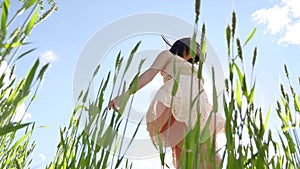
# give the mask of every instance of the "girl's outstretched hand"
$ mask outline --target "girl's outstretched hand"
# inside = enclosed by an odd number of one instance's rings
[[[109,106],[108,107],[110,111],[112,109],[118,112],[119,111],[120,103],[120,96],[115,97],[113,100],[112,99],[109,103]]]

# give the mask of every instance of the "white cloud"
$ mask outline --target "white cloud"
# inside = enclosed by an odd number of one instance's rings
[[[289,25],[287,26],[287,30],[284,36],[283,36],[279,39],[278,43],[282,43],[295,44],[300,44],[300,22],[297,23],[293,25]]]
[[[46,157],[43,153],[39,153],[38,157],[43,161],[47,158]]]
[[[299,19],[300,15],[300,1],[298,0],[283,0],[283,2],[287,4],[287,6],[291,7],[290,8],[290,12],[292,13],[292,16]]]
[[[252,19],[259,24],[266,24],[267,28],[266,32],[268,32],[273,35],[280,35],[280,37],[278,41],[278,44],[292,44],[299,45],[300,43],[300,31],[299,33],[300,27],[300,1],[298,0],[280,0],[279,3],[275,4],[273,7],[260,9],[256,11],[252,14]]]
[[[267,32],[268,30],[271,34],[275,34],[280,32],[290,21],[289,17],[288,16],[288,10],[290,10],[286,7],[280,7],[277,5],[276,4],[273,8],[265,9],[261,9],[256,11],[252,14],[253,20],[257,22],[259,24],[267,24]]]
[[[41,62],[44,63],[51,63],[55,62],[58,58],[58,56],[52,51],[45,51],[45,52],[41,54]]]

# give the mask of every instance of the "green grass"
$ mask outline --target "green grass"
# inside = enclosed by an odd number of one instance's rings
[[[225,80],[226,88],[222,94],[224,115],[226,119],[225,132],[227,141],[222,156],[222,166],[215,165],[215,154],[218,153],[215,148],[216,139],[214,135],[209,139],[207,139],[209,122],[201,133],[199,129],[200,124],[199,119],[195,128],[190,130],[185,139],[181,164],[183,169],[199,168],[202,160],[212,163],[214,168],[283,168],[300,169],[299,129],[300,123],[296,117],[300,112],[300,94],[294,86],[300,84],[291,84],[295,79],[289,76],[288,65],[282,66],[286,76],[285,84],[279,84],[281,91],[281,95],[275,107],[271,107],[268,112],[263,112],[261,105],[255,104],[254,100],[256,84],[252,74],[247,73],[244,68],[250,65],[252,73],[255,69],[256,59],[259,55],[257,46],[253,50],[251,63],[246,62],[244,51],[255,34],[256,28],[251,32],[247,38],[243,40],[237,37],[236,28],[239,19],[233,11],[231,23],[226,27],[225,34],[227,47],[228,68],[229,72]],[[54,1],[50,1],[50,9],[45,9],[43,1],[33,0],[21,0],[21,8],[15,13],[10,13],[10,0],[4,0],[1,4],[1,21],[0,44],[1,65],[7,62],[10,71],[2,73],[0,79],[0,168],[29,168],[32,160],[31,155],[35,147],[35,141],[30,138],[35,129],[34,122],[26,123],[21,121],[17,122],[13,121],[17,108],[26,103],[26,110],[33,104],[45,72],[49,64],[40,65],[39,59],[35,61],[24,78],[17,79],[13,74],[18,61],[33,52],[36,48],[32,48],[19,55],[20,47],[31,45],[26,40],[35,26],[49,16],[57,7]],[[88,101],[89,89],[82,91],[78,99],[78,104],[74,109],[68,125],[60,127],[59,133],[60,137],[55,157],[45,168],[132,168],[133,164],[126,159],[126,154],[120,152],[126,130],[120,127],[121,123],[128,124],[127,120],[122,120],[122,115],[130,113],[125,111],[125,105],[129,102],[130,107],[134,97],[125,96],[122,100],[120,112],[109,113],[104,101],[112,98],[112,91],[109,98],[104,98],[104,94],[107,90],[108,83],[113,80],[113,90],[118,90],[120,95],[129,87],[130,94],[135,94],[136,86],[141,67],[144,61],[141,62],[135,78],[129,83],[122,78],[121,86],[116,86],[116,76],[124,77],[139,46],[140,41],[132,50],[127,63],[123,63],[123,58],[121,53],[116,57],[114,74],[108,73],[106,79],[101,80],[95,99]],[[268,128],[269,117],[274,110],[281,122],[281,129],[275,132]],[[197,40],[194,33],[191,46],[195,47],[195,41],[200,41],[202,47],[201,52],[201,59],[204,59],[206,42],[205,37],[206,28],[203,23],[201,38]],[[213,76],[213,114],[218,108],[215,81]],[[195,7],[195,25],[198,25],[201,1],[197,0]],[[165,163],[165,155],[161,144],[159,148],[162,168],[169,168]],[[16,19],[22,15],[25,16],[23,22],[17,27],[11,27]],[[201,80],[203,63],[200,62],[197,76]],[[205,146],[209,156],[203,157],[200,150]],[[92,83],[102,65],[98,66],[90,83]],[[176,94],[178,84],[174,83],[172,94]],[[125,71],[120,73],[120,67],[125,64]],[[139,127],[139,122],[132,137],[134,138]],[[199,104],[198,100],[189,100],[195,104]],[[250,140],[250,144],[243,144],[246,140]],[[122,137],[116,134],[123,133]],[[86,114],[86,118],[80,118]]]
[[[25,111],[27,111],[37,95],[37,91],[39,88],[43,79],[44,74],[49,64],[44,65],[40,65],[39,60],[36,60],[32,67],[28,71],[27,75],[23,78],[16,78],[14,71],[18,61],[35,50],[35,47],[21,54],[17,54],[22,46],[29,46],[26,40],[30,34],[34,26],[38,24],[55,10],[56,6],[54,2],[51,3],[51,8],[42,10],[43,6],[42,1],[33,0],[29,1],[20,1],[21,6],[16,13],[10,13],[10,0],[4,0],[1,4],[1,20],[0,43],[0,61],[1,67],[5,69],[0,76],[0,88],[1,92],[0,97],[0,162],[0,168],[29,168],[32,160],[30,155],[31,155],[35,147],[35,142],[31,140],[31,136],[35,128],[35,123],[33,122],[26,123],[14,120],[18,109],[21,105],[26,103],[26,107]],[[25,18],[22,23],[15,27],[11,26],[22,14]]]

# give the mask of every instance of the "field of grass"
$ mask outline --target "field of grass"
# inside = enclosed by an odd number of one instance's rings
[[[274,168],[278,169],[285,168],[295,169],[300,168],[300,147],[299,133],[300,121],[296,117],[300,112],[300,93],[293,87],[300,84],[291,84],[295,77],[289,77],[288,65],[281,66],[286,75],[285,84],[279,84],[281,91],[281,97],[277,102],[277,106],[273,108],[281,121],[281,130],[275,133],[267,127],[270,111],[264,113],[260,105],[255,105],[253,100],[255,93],[256,83],[251,74],[246,73],[244,67],[250,65],[255,70],[256,58],[259,54],[256,46],[252,51],[252,63],[246,63],[244,57],[244,50],[255,34],[256,28],[249,34],[248,38],[243,40],[238,37],[236,31],[238,17],[233,10],[232,19],[225,31],[227,46],[228,68],[229,72],[225,80],[226,88],[221,96],[217,96],[213,78],[213,114],[218,108],[217,97],[222,97],[226,121],[225,131],[227,143],[223,147],[222,166],[214,165],[213,168]],[[10,0],[5,0],[1,2],[0,65],[2,69],[0,79],[0,168],[29,168],[32,160],[31,155],[35,147],[35,141],[30,137],[35,129],[35,122],[27,123],[13,120],[17,112],[18,107],[26,103],[26,111],[32,104],[36,104],[35,99],[49,64],[42,65],[38,59],[32,65],[26,76],[18,80],[13,73],[19,60],[33,52],[35,47],[23,53],[18,52],[22,46],[32,46],[25,40],[30,36],[31,30],[49,16],[58,8],[54,1],[24,0],[19,1],[22,7],[15,13],[11,13]],[[135,54],[139,49],[140,41],[132,50],[127,63],[124,63],[121,54],[116,57],[114,74],[108,73],[107,78],[102,80],[98,88],[97,94],[94,100],[88,100],[89,88],[78,96],[78,104],[74,109],[68,125],[60,127],[59,133],[60,137],[55,156],[46,168],[132,168],[132,164],[126,159],[125,154],[117,153],[118,147],[123,142],[123,137],[117,136],[122,120],[121,116],[125,111],[126,102],[131,103],[130,96],[122,98],[120,111],[108,116],[107,105],[104,105],[104,93],[107,89],[109,78],[114,82],[113,87],[123,93],[124,87],[115,85],[117,76],[124,76]],[[206,161],[215,164],[215,144],[216,140],[214,136],[210,139],[204,139],[209,127],[205,127],[201,133],[199,129],[199,119],[196,127],[189,132],[185,138],[181,164],[182,169],[200,168],[200,161]],[[205,35],[206,29],[204,23],[201,28],[202,32],[200,40],[196,39],[196,34],[193,35],[193,43],[190,45],[195,47],[195,40],[200,41],[202,46],[201,55],[203,61],[206,43]],[[200,5],[200,0],[195,1],[195,24],[199,25]],[[131,85],[130,90],[131,95],[135,93],[140,68],[132,82],[126,82]],[[170,168],[165,163],[165,156],[162,145],[159,147],[162,168]],[[204,144],[208,150],[208,157],[203,157],[200,153],[200,149]],[[25,20],[16,27],[11,26],[20,15]],[[89,113],[84,122],[84,130],[79,124],[83,113]],[[200,62],[198,76],[201,80],[203,63]],[[119,72],[121,65],[126,65],[125,72]],[[174,95],[178,86],[175,82],[172,93]],[[133,140],[141,122],[139,123],[132,138]],[[95,70],[93,79],[97,74],[99,67]],[[249,144],[243,144],[247,137]],[[278,135],[280,139],[273,139]]]

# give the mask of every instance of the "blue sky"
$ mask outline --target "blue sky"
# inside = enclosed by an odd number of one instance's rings
[[[35,58],[39,57],[45,62],[51,62],[51,68],[47,71],[45,81],[35,102],[27,113],[31,115],[30,121],[35,121],[37,126],[49,126],[45,128],[37,128],[33,137],[36,141],[36,148],[33,155],[34,161],[32,167],[43,167],[52,159],[58,142],[59,126],[67,123],[74,107],[73,82],[76,65],[81,52],[89,39],[99,30],[112,22],[124,17],[135,14],[154,12],[176,16],[192,24],[194,20],[194,0],[176,0],[154,1],[137,0],[111,1],[103,2],[95,0],[88,1],[56,1],[60,9],[34,29],[28,41],[33,42],[32,46],[38,47],[37,51],[32,55],[20,61],[17,70],[18,77],[24,75]],[[300,4],[298,0],[264,0],[242,1],[229,1],[203,0],[201,7],[200,23],[205,22],[207,30],[207,37],[217,54],[226,74],[227,55],[225,39],[225,28],[231,21],[231,11],[236,10],[238,23],[237,28],[237,34],[243,42],[253,28],[257,28],[254,38],[245,49],[246,62],[250,65],[254,46],[258,46],[258,54],[255,75],[257,82],[255,101],[263,106],[265,110],[275,104],[275,100],[279,95],[279,82],[284,80],[283,63],[287,64],[295,84],[299,84],[296,80],[300,72],[297,65],[300,60]],[[154,159],[143,161],[136,162],[136,166],[146,162],[159,165],[159,161]],[[142,44],[141,48],[153,47],[146,40]],[[123,41],[129,46],[133,46],[137,42]],[[279,125],[271,122],[270,127],[276,129]],[[157,44],[163,44],[160,40]]]

